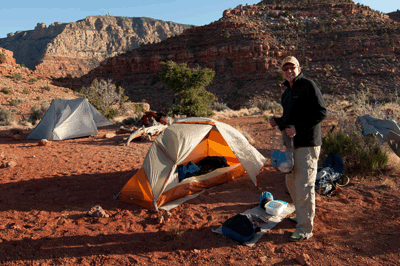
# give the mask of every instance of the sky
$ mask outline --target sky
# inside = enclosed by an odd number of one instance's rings
[[[44,23],[48,26],[55,22],[68,23],[83,19],[89,16],[110,14],[112,16],[137,17],[146,17],[179,23],[200,26],[208,24],[221,18],[224,10],[234,8],[240,4],[244,5],[249,4],[249,5],[259,3],[261,0],[227,0],[204,0],[200,1],[180,0],[129,0],[125,1],[119,0],[110,1],[98,0],[94,1],[90,0],[78,0],[57,1],[51,0],[35,1],[20,0],[18,1],[2,1],[0,8],[0,38],[5,38],[8,33],[13,33],[20,31],[32,30],[36,27],[37,23]],[[368,6],[375,10],[385,13],[393,12],[400,8],[400,0],[364,0],[360,1],[354,0],[355,3],[360,3]]]

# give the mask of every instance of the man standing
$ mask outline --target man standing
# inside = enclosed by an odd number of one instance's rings
[[[296,212],[296,216],[291,220],[297,222],[296,230],[289,239],[291,241],[298,241],[312,237],[313,223],[315,212],[315,185],[318,159],[322,143],[321,132],[321,123],[327,116],[327,111],[326,106],[320,91],[314,81],[304,77],[297,59],[291,55],[283,59],[281,66],[283,74],[286,80],[283,84],[287,87],[282,96],[281,101],[283,109],[283,117],[271,117],[269,121],[271,126],[278,126],[281,131],[285,130],[289,137],[293,137],[294,149],[294,166],[292,172],[286,175],[286,185],[288,189],[295,207]]]

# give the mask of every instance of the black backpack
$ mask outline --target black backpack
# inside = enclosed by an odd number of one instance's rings
[[[253,224],[251,220],[245,215],[241,214],[238,214],[228,219],[223,223],[222,228],[222,233],[227,236],[241,243],[242,244],[252,239],[256,233],[257,229]]]
[[[334,153],[330,153],[324,161],[323,166],[318,169],[315,186],[316,193],[323,195],[327,195],[336,189],[336,186],[341,178],[343,174],[344,166],[342,159],[339,155]]]

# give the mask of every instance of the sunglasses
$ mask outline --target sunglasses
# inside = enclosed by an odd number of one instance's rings
[[[288,67],[282,68],[282,71],[286,72],[290,70],[294,70],[298,67],[294,66],[290,66],[292,67]]]

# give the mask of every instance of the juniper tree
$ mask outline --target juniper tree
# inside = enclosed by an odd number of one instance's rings
[[[169,113],[173,115],[200,116],[209,116],[213,113],[209,109],[215,99],[215,95],[207,91],[205,87],[209,85],[215,75],[215,71],[208,68],[190,68],[184,63],[178,64],[172,61],[161,62],[162,69],[159,75],[161,81],[167,85],[167,87],[173,91],[176,101],[169,109]]]

